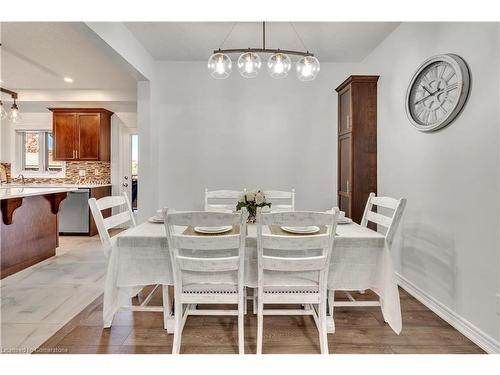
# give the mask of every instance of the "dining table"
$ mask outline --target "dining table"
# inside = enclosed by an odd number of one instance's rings
[[[384,319],[396,334],[400,334],[402,327],[402,323],[399,293],[390,250],[384,235],[361,225],[353,222],[347,224],[337,224],[328,277],[328,289],[338,291],[358,291],[370,289],[378,295],[381,309]],[[103,327],[111,327],[114,315],[122,308],[131,305],[132,297],[136,296],[147,285],[173,285],[172,268],[165,227],[162,223],[145,222],[113,236],[105,283],[103,309]],[[255,224],[247,224],[244,272],[245,287],[257,288],[257,229]],[[333,333],[335,329],[334,320],[329,312],[327,323],[328,332]],[[165,324],[168,332],[173,333],[173,316],[168,317],[170,324]],[[176,227],[175,230],[182,234],[186,227]],[[263,232],[269,231],[269,228],[263,228]]]

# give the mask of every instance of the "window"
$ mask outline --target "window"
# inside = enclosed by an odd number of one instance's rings
[[[22,172],[38,173],[45,174],[43,173],[51,174],[61,172],[64,170],[64,162],[54,160],[54,141],[52,132],[48,131],[17,131],[18,135],[21,153],[21,168]]]

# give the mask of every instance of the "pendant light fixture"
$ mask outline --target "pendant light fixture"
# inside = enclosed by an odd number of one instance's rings
[[[208,64],[208,68],[211,76],[216,79],[223,79],[228,78],[230,74],[232,69],[232,62],[228,56],[221,53],[214,53],[209,59]]]
[[[260,56],[253,52],[247,52],[239,56],[238,62],[238,69],[241,75],[245,78],[253,78],[257,76],[261,68],[262,63]]]
[[[0,99],[0,119],[3,120],[7,118],[8,116],[8,114],[4,107],[3,103]]]
[[[14,97],[14,101],[11,107],[10,114],[9,112],[8,119],[13,123],[15,123],[20,121],[21,119],[21,117],[18,106],[17,105],[16,100]]]
[[[280,79],[287,77],[293,63],[288,55],[299,56],[300,58],[296,65],[296,72],[297,78],[301,81],[310,81],[316,78],[320,69],[320,64],[317,58],[307,50],[303,41],[292,23],[290,24],[297,37],[306,51],[300,51],[276,49],[270,49],[266,48],[266,23],[262,21],[262,48],[247,48],[221,49],[232,32],[237,23],[234,23],[218,49],[213,52],[208,61],[208,69],[210,74],[213,78],[220,79],[228,78],[231,73],[232,67],[232,63],[228,54],[241,53],[237,61],[237,65],[240,75],[246,78],[255,78],[259,73],[261,68],[262,62],[261,58],[258,54],[272,54],[267,61],[267,68],[268,72],[272,78]]]
[[[1,112],[0,116],[2,120],[6,118],[13,123],[19,122],[21,119],[21,115],[16,100],[18,99],[18,95],[16,92],[0,87],[0,92],[6,93],[6,94],[10,95],[13,100],[13,103],[11,107],[9,112],[8,113],[4,107],[3,102],[0,101],[1,108],[0,112]]]
[[[319,72],[320,68],[320,64],[316,57],[312,56],[305,56],[297,62],[296,68],[297,78],[301,81],[309,81],[314,80]]]
[[[289,56],[282,53],[277,53],[272,55],[271,55],[269,59],[267,64],[268,68],[268,71],[272,78],[278,79],[287,77],[288,73],[290,70],[292,65],[291,60]]]

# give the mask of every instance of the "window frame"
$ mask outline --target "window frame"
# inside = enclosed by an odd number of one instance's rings
[[[64,178],[66,173],[65,172],[66,167],[65,162],[63,162],[60,170],[49,170],[48,137],[49,134],[53,134],[52,130],[46,129],[17,129],[16,134],[18,149],[17,156],[18,154],[17,172],[26,176],[35,177],[58,178]],[[39,137],[39,166],[38,170],[27,170],[25,164],[25,133],[37,133]]]

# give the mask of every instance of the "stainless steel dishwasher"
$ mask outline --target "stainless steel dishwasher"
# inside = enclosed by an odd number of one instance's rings
[[[79,188],[78,190],[69,192],[67,198],[62,201],[58,215],[59,231],[60,234],[89,234],[89,211],[88,200],[90,197],[90,189],[86,188]]]

